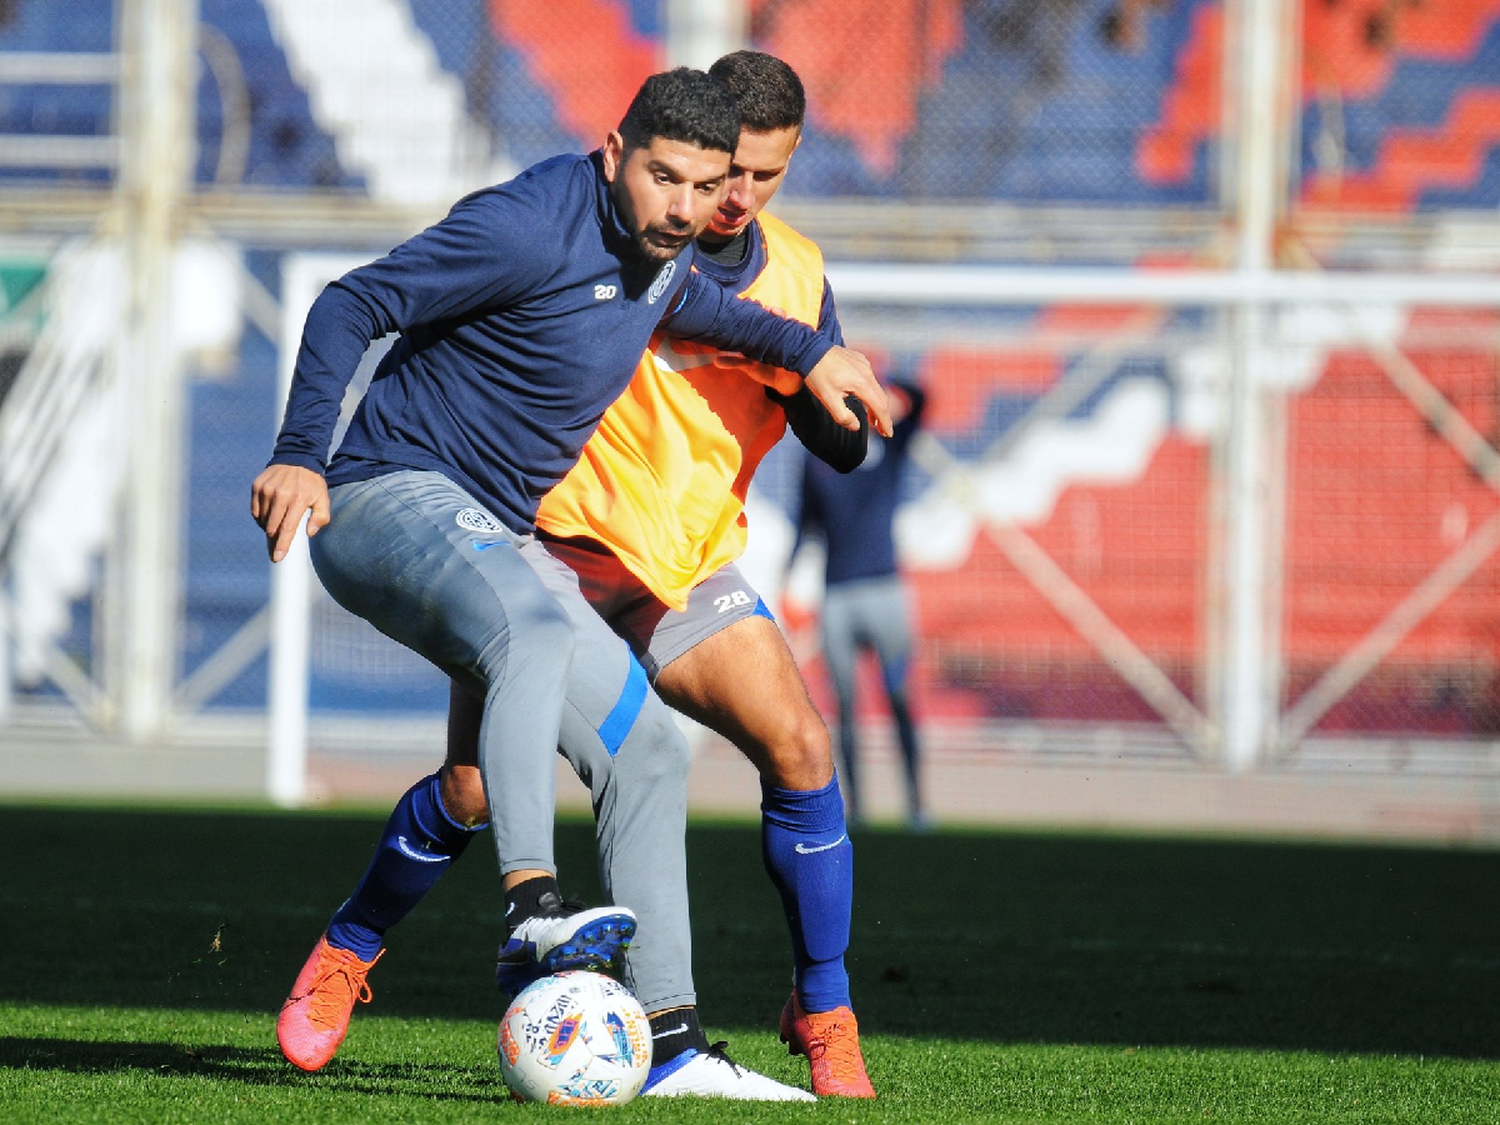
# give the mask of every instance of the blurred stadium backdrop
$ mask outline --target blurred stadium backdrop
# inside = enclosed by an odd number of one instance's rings
[[[0,0],[0,791],[264,793],[286,803],[350,794],[439,754],[444,689],[433,671],[333,605],[297,559],[273,573],[247,509],[248,484],[267,458],[302,314],[320,282],[435,220],[457,196],[551,154],[596,146],[647,73],[749,44],[797,66],[811,96],[808,132],[774,210],[822,243],[850,342],[930,390],[930,412],[899,526],[922,633],[917,689],[939,817],[1280,827],[1500,840],[1500,0],[68,0]],[[780,596],[796,498],[797,452],[782,443],[757,479],[748,567],[769,601]],[[756,800],[747,767],[703,737],[701,806]],[[877,762],[891,758],[879,693],[867,690],[863,721]],[[795,634],[816,699],[829,702],[812,638]]]

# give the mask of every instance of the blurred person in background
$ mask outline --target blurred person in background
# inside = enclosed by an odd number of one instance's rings
[[[824,591],[820,619],[820,643],[837,702],[840,770],[852,822],[862,818],[856,710],[856,674],[860,652],[869,651],[876,657],[899,743],[905,773],[908,823],[919,831],[930,826],[920,787],[920,745],[908,687],[915,643],[910,598],[900,573],[893,525],[901,482],[925,404],[925,392],[913,382],[888,381],[894,431],[890,439],[873,439],[867,458],[857,470],[846,475],[828,472],[826,466],[810,458],[805,461],[801,485],[801,508],[792,558],[804,542],[816,536],[824,545]]]

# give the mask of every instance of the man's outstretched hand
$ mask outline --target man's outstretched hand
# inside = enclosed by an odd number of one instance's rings
[[[310,538],[329,522],[329,497],[325,479],[314,471],[295,465],[272,465],[263,471],[252,484],[251,511],[253,517],[266,534],[268,550],[272,563],[281,561],[288,552],[304,513],[311,512],[307,524],[307,532]]]
[[[859,430],[859,419],[844,402],[845,396],[852,396],[862,402],[878,433],[886,437],[891,436],[892,428],[889,403],[885,390],[881,387],[867,358],[861,353],[836,345],[814,367],[805,379],[806,385],[838,424],[852,431]]]

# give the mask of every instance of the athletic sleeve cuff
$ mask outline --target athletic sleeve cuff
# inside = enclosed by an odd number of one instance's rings
[[[815,335],[812,345],[792,368],[805,379],[812,370],[834,347],[834,343],[821,333]]]
[[[291,451],[274,453],[267,465],[288,465],[305,468],[323,476],[327,470],[323,461],[311,455]]]

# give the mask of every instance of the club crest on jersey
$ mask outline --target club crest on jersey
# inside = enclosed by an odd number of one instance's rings
[[[502,530],[502,525],[493,517],[484,511],[474,508],[466,508],[459,511],[456,516],[456,523],[463,529],[474,532],[487,533],[494,533]]]
[[[654,280],[648,292],[648,304],[655,304],[666,291],[676,271],[676,260],[665,263]]]

